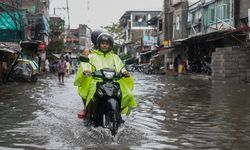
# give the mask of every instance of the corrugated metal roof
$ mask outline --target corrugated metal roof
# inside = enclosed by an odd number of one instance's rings
[[[4,49],[5,50],[6,49],[14,51],[21,51],[21,48],[19,43],[13,42],[1,42],[0,45],[0,49]]]

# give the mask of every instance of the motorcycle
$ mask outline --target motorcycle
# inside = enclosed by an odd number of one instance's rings
[[[209,74],[210,75],[212,73],[211,64],[206,61],[204,61],[202,65],[202,69],[201,67],[202,73]]]
[[[151,64],[147,64],[146,66],[145,64],[143,71],[144,73],[149,75],[153,73],[153,66]]]
[[[113,136],[115,136],[122,121],[121,116],[122,109],[121,108],[121,103],[122,95],[119,83],[115,82],[123,77],[121,70],[118,74],[115,70],[109,68],[105,68],[97,71],[95,66],[89,62],[89,58],[88,57],[80,56],[79,59],[82,62],[88,63],[93,66],[95,71],[90,75],[94,78],[98,78],[102,79],[102,82],[98,82],[96,85],[96,92],[93,99],[94,105],[93,110],[94,108],[94,113],[91,115],[89,119],[92,125],[96,127],[101,126],[110,130]]]

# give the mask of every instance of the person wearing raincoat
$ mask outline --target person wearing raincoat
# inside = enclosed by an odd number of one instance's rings
[[[136,102],[132,92],[134,85],[134,81],[133,79],[126,70],[123,63],[119,57],[119,56],[113,53],[112,51],[113,43],[113,39],[109,34],[105,33],[101,33],[98,37],[96,42],[97,46],[98,49],[92,50],[92,53],[88,56],[90,61],[89,62],[95,66],[97,71],[98,70],[105,68],[109,68],[113,69],[117,72],[121,72],[126,76],[117,81],[120,85],[120,86],[122,93],[122,97],[121,108],[123,109],[122,113],[128,115],[129,115],[131,108],[136,106]],[[85,113],[87,109],[87,116],[92,112],[91,110],[92,100],[96,91],[96,83],[101,81],[94,79],[89,75],[94,71],[94,68],[88,63],[81,62],[77,73],[75,77],[74,85],[79,87],[78,88],[78,93],[82,98],[84,100],[85,108]]]

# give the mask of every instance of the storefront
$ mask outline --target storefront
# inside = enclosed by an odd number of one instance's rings
[[[45,60],[46,57],[45,48],[46,47],[44,42],[36,40],[34,41],[24,41],[21,43],[22,53],[22,58],[28,59],[31,60],[35,60],[36,62],[39,66],[39,68],[43,68],[42,61]]]
[[[17,51],[10,49],[7,47],[1,47],[0,45],[0,84],[6,81],[9,73],[11,70],[11,68],[15,62],[18,56],[18,55]]]

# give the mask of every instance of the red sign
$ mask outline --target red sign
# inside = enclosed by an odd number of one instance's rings
[[[39,43],[38,48],[38,50],[43,51],[45,50],[46,46],[44,42],[40,42],[42,43]]]

